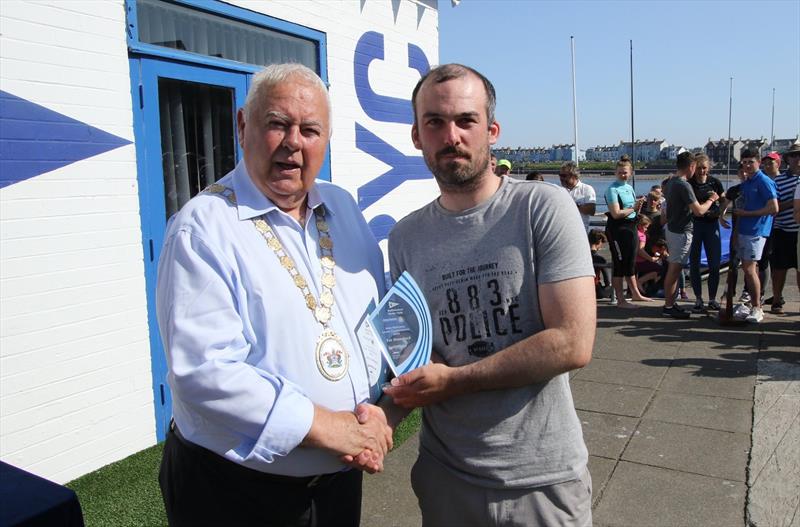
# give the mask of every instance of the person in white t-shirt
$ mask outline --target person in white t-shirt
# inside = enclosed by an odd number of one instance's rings
[[[580,181],[580,171],[576,163],[570,161],[565,163],[560,167],[559,174],[560,183],[568,192],[576,204],[581,215],[586,233],[590,228],[590,218],[596,213],[596,197],[595,190],[589,185]]]

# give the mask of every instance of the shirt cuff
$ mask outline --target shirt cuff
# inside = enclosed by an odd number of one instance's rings
[[[282,397],[276,403],[258,440],[255,448],[265,459],[271,459],[275,456],[285,456],[300,445],[310,430],[314,416],[314,404],[300,392],[292,390],[291,393],[284,392]]]

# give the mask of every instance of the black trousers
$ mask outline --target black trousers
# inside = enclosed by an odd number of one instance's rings
[[[607,224],[606,233],[612,258],[612,277],[626,277],[635,275],[635,258],[638,251],[639,244],[635,221],[618,221],[611,224]]]
[[[212,452],[178,437],[174,431],[170,431],[165,442],[159,480],[168,520],[170,526],[226,526],[357,527],[360,521],[362,472],[355,470],[315,477],[298,478],[268,474],[246,468]]]

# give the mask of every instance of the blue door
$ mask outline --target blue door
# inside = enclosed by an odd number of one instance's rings
[[[251,74],[190,65],[168,60],[132,57],[130,62],[141,220],[142,228],[150,342],[157,438],[164,440],[172,411],[171,398],[167,383],[167,367],[156,319],[155,292],[157,265],[168,218],[192,197],[231,170],[241,156],[236,133],[236,110],[243,105]]]

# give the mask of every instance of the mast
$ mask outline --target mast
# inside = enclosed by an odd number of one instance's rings
[[[775,103],[775,88],[773,88],[772,93],[772,112],[771,125],[770,146],[770,150],[774,150],[774,125]]]
[[[732,97],[733,77],[730,77],[730,84],[729,107],[728,137],[728,144],[727,169],[726,182],[729,187],[730,184],[730,167],[732,150],[731,133],[732,107]]]
[[[632,172],[632,186],[635,194],[636,189],[635,182],[635,143],[634,136],[635,138],[634,125],[634,101],[633,97],[634,93],[633,74],[633,57],[632,38],[630,41],[630,95],[631,117],[631,150]]]
[[[575,59],[574,40],[574,36],[570,36],[571,47],[572,69],[572,81],[573,103],[573,114],[574,118],[573,122],[574,132],[574,141],[576,160],[576,166],[579,166],[579,157],[578,134],[577,108],[576,99],[576,82]]]

